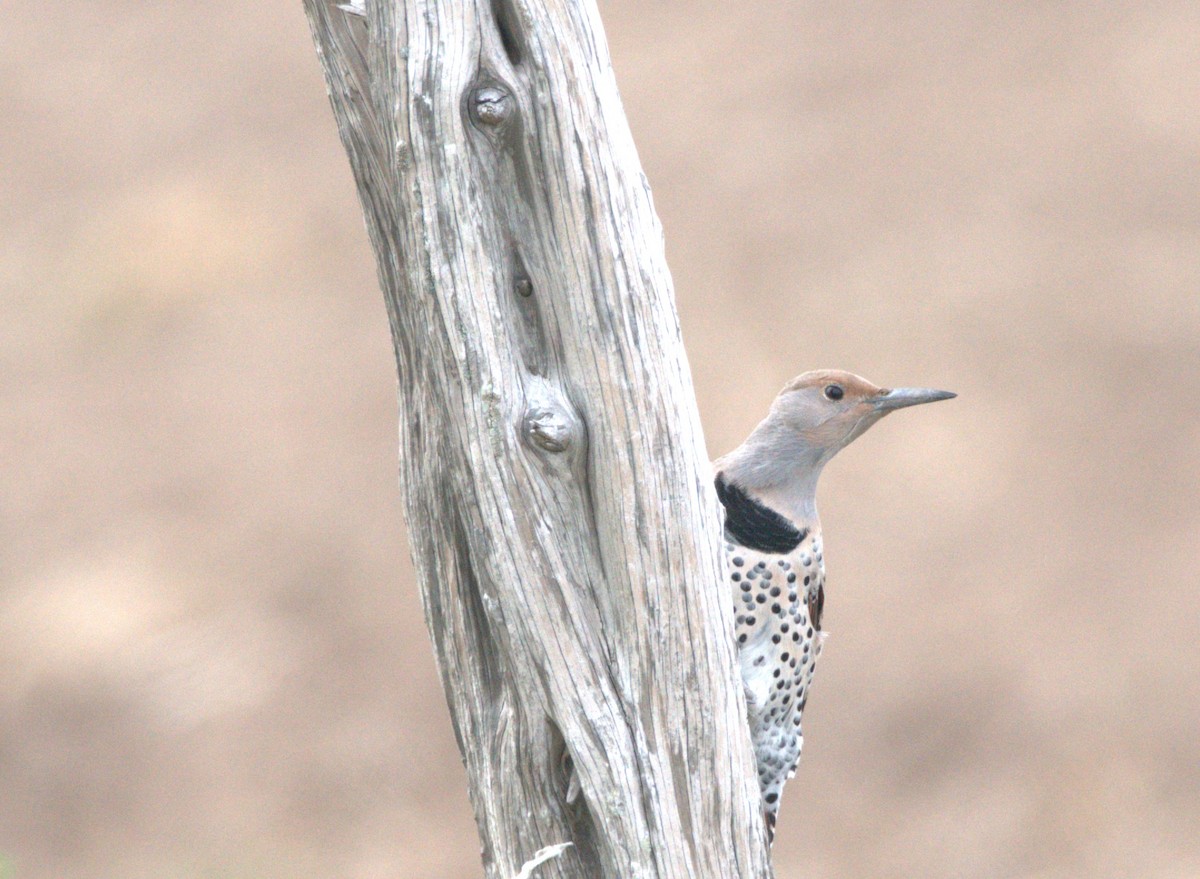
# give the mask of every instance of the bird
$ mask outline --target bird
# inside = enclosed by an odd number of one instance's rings
[[[824,640],[825,573],[822,532],[816,504],[816,487],[824,466],[840,451],[886,415],[898,409],[953,398],[953,392],[923,388],[882,388],[855,374],[839,370],[813,370],[797,376],[780,391],[767,414],[742,444],[713,463],[716,492],[723,507],[727,579],[733,595],[735,636],[769,844],[773,842],[783,787],[795,775],[803,744],[801,721]]]

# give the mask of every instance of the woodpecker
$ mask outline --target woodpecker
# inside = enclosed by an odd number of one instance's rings
[[[821,528],[815,500],[818,477],[833,456],[887,414],[901,408],[953,398],[955,393],[924,388],[881,388],[856,375],[838,370],[817,370],[798,375],[776,396],[767,416],[740,446],[714,463],[716,491],[724,509],[728,580],[733,592],[735,633],[768,835],[772,841],[784,783],[795,775],[802,748],[801,718],[826,634],[822,631],[825,575]]]

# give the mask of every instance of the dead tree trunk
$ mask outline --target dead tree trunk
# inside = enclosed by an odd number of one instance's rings
[[[720,524],[658,222],[625,119],[594,0],[366,0],[338,6],[328,0],[304,0],[342,138],[351,161],[389,310],[400,380],[402,484],[425,612],[466,768],[488,877],[508,879],[543,845],[575,843],[537,875],[618,879],[727,879],[770,875],[719,558]],[[566,802],[572,765],[583,796]]]

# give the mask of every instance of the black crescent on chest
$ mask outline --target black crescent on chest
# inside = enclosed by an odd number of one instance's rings
[[[790,553],[805,539],[809,530],[797,528],[793,522],[781,514],[751,497],[740,487],[726,480],[724,473],[718,473],[715,479],[716,492],[725,512],[725,534],[728,540],[752,550],[769,553],[782,554]]]

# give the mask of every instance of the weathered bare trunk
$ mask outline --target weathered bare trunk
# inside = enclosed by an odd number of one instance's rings
[[[391,321],[400,379],[402,483],[426,615],[468,775],[488,877],[509,879],[544,845],[572,840],[574,846],[539,869],[539,876],[727,879],[770,876],[719,561],[719,520],[657,219],[621,106],[594,0],[373,0],[356,10],[305,0],[339,128],[354,169]],[[583,797],[566,802],[572,764]]]

